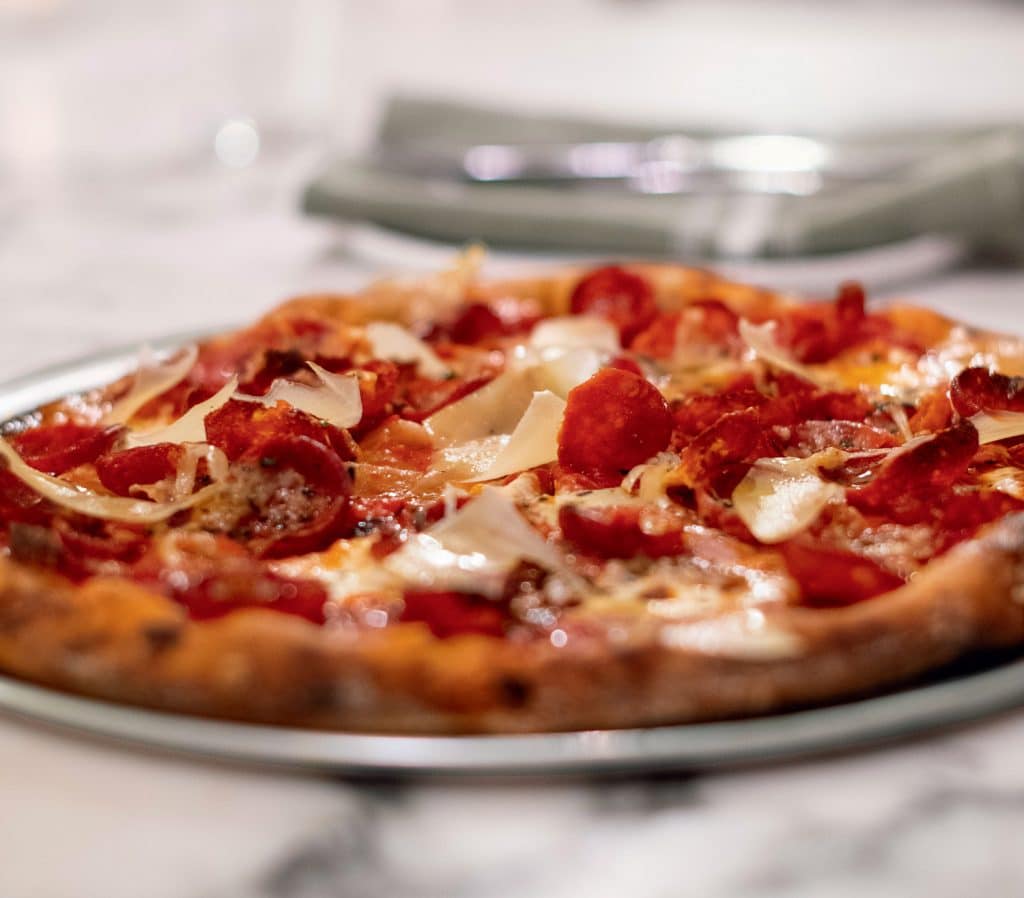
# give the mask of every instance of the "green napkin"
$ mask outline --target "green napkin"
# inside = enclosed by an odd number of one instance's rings
[[[984,248],[1017,249],[1024,244],[1024,130],[1005,126],[863,135],[840,138],[844,149],[885,146],[890,140],[927,149],[922,161],[889,180],[855,182],[809,196],[754,194],[644,194],[599,184],[479,183],[402,171],[381,161],[389,148],[428,145],[456,150],[478,144],[520,144],[647,140],[667,133],[665,128],[629,126],[560,117],[496,111],[462,104],[401,97],[389,102],[373,145],[364,158],[336,158],[307,188],[303,206],[309,213],[365,221],[424,237],[458,243],[478,240],[499,247],[657,257],[762,257],[819,254],[861,249],[930,233],[954,234]],[[697,128],[679,128],[672,131],[700,137],[726,135]]]

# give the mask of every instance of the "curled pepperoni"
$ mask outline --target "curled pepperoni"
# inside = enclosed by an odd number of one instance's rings
[[[729,497],[757,458],[779,455],[781,451],[781,444],[777,435],[765,428],[755,408],[726,414],[695,438],[682,452],[676,474],[677,479],[692,489],[703,489],[723,498]]]
[[[708,299],[691,302],[681,311],[659,313],[643,330],[635,335],[629,345],[632,351],[657,358],[670,358],[679,347],[689,344],[707,344],[728,346],[737,342],[739,317],[729,307],[719,300]]]
[[[352,486],[350,478],[339,456],[319,442],[302,435],[273,435],[261,441],[242,456],[241,463],[259,466],[265,480],[278,478],[280,485],[264,501],[254,517],[244,524],[244,534],[252,551],[261,557],[281,557],[318,551],[349,529],[348,509]],[[286,472],[295,472],[302,483],[283,476]]]
[[[693,392],[684,395],[673,401],[672,406],[675,423],[673,445],[681,446],[716,423],[721,417],[732,412],[741,411],[765,404],[768,400],[766,396],[756,389],[751,375],[742,375],[721,391],[713,393]]]
[[[904,583],[900,578],[880,567],[871,559],[839,549],[811,543],[805,540],[792,540],[776,546],[781,553],[791,574],[800,586],[804,602],[809,605],[819,607],[848,605],[868,599],[900,587]]]
[[[666,448],[672,434],[673,418],[665,399],[653,385],[635,374],[615,368],[605,368],[570,391],[558,438],[558,461],[564,468],[585,474],[594,473],[607,476],[620,475]]]
[[[306,361],[302,353],[294,349],[280,350],[270,349],[265,351],[261,366],[252,377],[240,385],[240,392],[251,395],[264,395],[270,388],[275,380],[288,377],[305,368]]]
[[[91,462],[111,447],[120,432],[118,427],[103,427],[70,423],[41,425],[28,430],[11,439],[13,445],[28,464],[40,471],[54,475],[59,475],[77,466]]]
[[[906,335],[896,333],[890,321],[882,315],[866,313],[864,288],[856,282],[845,282],[840,286],[835,300],[831,303],[816,303],[793,309],[780,318],[776,338],[798,360],[804,363],[822,363],[830,360],[848,348],[878,338],[897,342],[909,349],[921,351],[915,340]]]
[[[402,622],[417,622],[426,624],[434,636],[441,638],[470,634],[497,637],[504,636],[508,612],[504,606],[479,595],[452,591],[406,591],[404,595],[404,609],[400,617]]]
[[[301,436],[331,448],[342,457],[348,459],[352,457],[350,442],[345,431],[319,421],[307,414],[282,403],[269,408],[258,403],[232,399],[205,417],[205,426],[208,441],[224,451],[229,460],[235,461],[257,444],[274,436]]]
[[[631,506],[590,508],[567,505],[559,510],[559,524],[564,538],[580,551],[603,558],[631,558],[637,556],[652,558],[678,555],[686,551],[680,518],[653,508],[642,508]]]
[[[866,514],[882,515],[897,523],[912,524],[934,519],[941,513],[941,504],[950,487],[965,474],[978,448],[978,434],[973,425],[966,421],[938,433],[926,442],[892,456],[885,462],[867,486],[847,489],[846,496],[848,503]]]
[[[132,448],[105,454],[96,460],[95,467],[101,483],[110,491],[120,496],[130,496],[132,486],[152,484],[174,475],[179,461],[184,450],[180,445],[169,443],[158,443],[152,445]]]
[[[968,417],[982,411],[995,411],[999,410],[1024,411],[1024,377],[1012,377],[995,372],[983,367],[971,367],[963,370],[952,379],[949,391],[949,397],[953,407],[961,416]]]
[[[627,271],[617,266],[608,266],[594,270],[581,279],[570,296],[570,311],[574,314],[589,314],[601,316],[615,324],[625,345],[638,333],[645,329],[658,315],[652,287],[643,277]]]

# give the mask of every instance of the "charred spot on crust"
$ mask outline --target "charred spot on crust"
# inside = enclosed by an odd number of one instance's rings
[[[12,558],[23,563],[38,565],[51,568],[56,567],[61,555],[61,543],[57,535],[47,527],[16,522],[10,524],[10,548]]]
[[[503,704],[510,708],[522,708],[528,703],[532,688],[524,681],[515,677],[507,676],[501,679],[498,684]]]
[[[181,637],[181,625],[171,622],[150,624],[143,628],[142,634],[153,653],[158,654],[176,645]]]

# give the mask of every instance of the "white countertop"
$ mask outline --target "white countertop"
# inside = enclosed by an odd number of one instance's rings
[[[835,127],[947,114],[960,121],[1022,114],[1024,14],[1007,4],[934,5],[926,19],[881,3],[756,5],[688,3],[522,4],[389,0],[378,3],[161,4],[17,0],[0,11],[0,379],[96,350],[169,333],[244,320],[291,292],[355,286],[393,249],[400,265],[433,264],[435,250],[299,217],[294,198],[327,142],[355,144],[370,124],[374,99],[392,83],[541,105],[657,116]],[[0,716],[0,896],[22,896],[430,896],[753,896],[771,898],[1011,894],[1024,875],[1018,832],[1024,820],[1024,712],[941,736],[839,758],[739,772],[590,784],[474,785],[353,784],[338,779],[260,772],[125,749]],[[1024,328],[1024,272],[976,268],[898,285],[901,291],[978,322]],[[218,163],[212,139],[227,118],[253,116],[264,140],[257,162],[238,171]],[[532,10],[546,9],[551,26],[540,33],[530,23]],[[612,58],[630,69],[628,78],[594,62]]]

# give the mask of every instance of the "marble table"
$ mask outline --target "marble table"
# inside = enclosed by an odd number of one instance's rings
[[[435,264],[438,249],[394,241],[361,228],[303,220],[294,199],[327,145],[355,145],[372,121],[373,103],[392,82],[442,89],[466,83],[466,73],[488,69],[489,80],[463,92],[564,106],[576,93],[584,106],[628,112],[636,95],[649,115],[670,63],[659,16],[670,16],[694,90],[685,112],[758,122],[855,124],[873,108],[881,120],[897,120],[906,108],[970,117],[1020,114],[1024,19],[1008,6],[939,4],[916,30],[905,9],[887,12],[891,26],[880,33],[846,9],[782,2],[770,16],[753,4],[612,4],[519,4],[514,17],[500,5],[451,2],[138,4],[20,0],[0,8],[0,379],[97,349],[249,317],[290,292],[357,285],[391,254],[404,268]],[[192,761],[82,738],[0,716],[0,896],[309,897],[330,895],[502,898],[514,896],[832,898],[899,895],[1015,894],[1024,875],[1018,827],[1024,825],[1024,712],[890,748],[736,772],[585,783],[361,783]],[[600,58],[622,33],[651,36],[659,50],[637,62],[639,91],[606,80],[606,90],[575,91],[547,39],[529,74],[492,61],[519,43],[531,6],[549,11],[556,34],[567,35],[580,8],[594,9],[587,31]],[[903,284],[881,284],[880,293],[905,292],[982,323],[1024,325],[1024,272],[976,266]],[[694,33],[733,41],[729,16],[743,16],[755,33],[771,32],[779,49],[745,61],[709,102],[706,89],[723,70]],[[903,74],[886,92],[873,65],[860,63],[900,49]],[[800,21],[814,40],[793,67],[781,61]],[[941,90],[915,91],[931,67],[956,70]],[[251,119],[262,143],[246,165],[245,127]],[[742,89],[758,70],[772,73],[754,95]],[[828,43],[844,32],[853,45],[846,56]],[[832,65],[839,71],[828,90],[815,79]],[[586,64],[584,49],[566,50],[574,66]],[[850,5],[872,15],[883,7],[871,2]],[[380,54],[395,50],[390,70]]]

